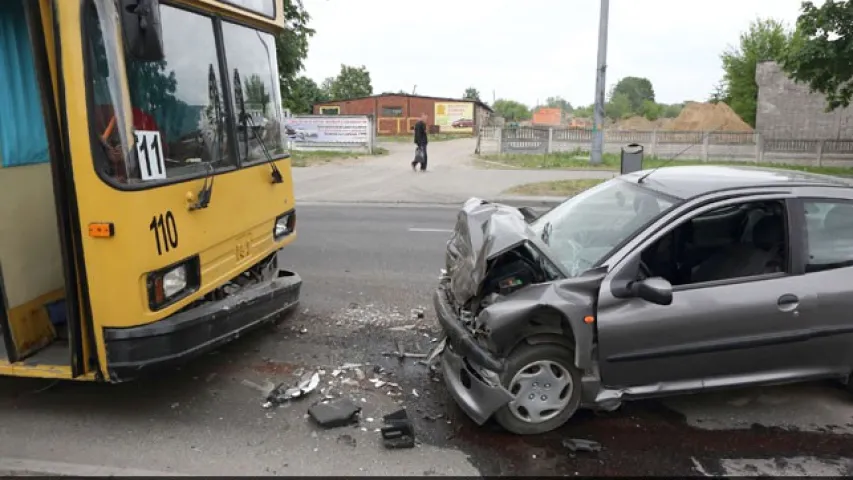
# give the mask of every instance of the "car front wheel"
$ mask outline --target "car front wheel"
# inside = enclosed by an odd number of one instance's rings
[[[515,398],[495,413],[495,420],[504,428],[513,433],[523,435],[541,434],[558,428],[573,416],[579,406],[581,391],[581,371],[575,367],[573,351],[563,346],[554,344],[527,345],[523,344],[511,353],[507,360],[507,367],[501,377],[502,383]]]

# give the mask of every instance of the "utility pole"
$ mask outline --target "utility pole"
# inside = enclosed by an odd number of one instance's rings
[[[596,86],[594,107],[593,134],[590,161],[590,163],[596,165],[602,163],[603,143],[603,132],[605,87],[605,83],[608,24],[609,0],[600,0],[601,4],[596,75]]]

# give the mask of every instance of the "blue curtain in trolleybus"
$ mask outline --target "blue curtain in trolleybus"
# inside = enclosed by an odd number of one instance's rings
[[[48,162],[48,145],[43,116],[41,101],[25,13],[23,0],[0,0],[0,157],[3,167],[17,166]]]

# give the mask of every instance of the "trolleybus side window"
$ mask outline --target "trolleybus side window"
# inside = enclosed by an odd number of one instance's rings
[[[280,92],[278,85],[278,70],[274,35],[225,21],[222,25],[225,53],[232,87],[238,150],[241,159],[248,163],[265,159],[264,148],[274,157],[284,153],[282,114]]]

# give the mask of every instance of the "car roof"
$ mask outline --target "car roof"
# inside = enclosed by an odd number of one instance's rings
[[[697,166],[671,166],[628,173],[618,177],[635,184],[645,175],[652,173],[642,181],[641,186],[683,199],[687,199],[720,190],[756,187],[800,186],[853,187],[853,179],[849,179],[800,171],[746,166],[720,166],[701,165]]]

